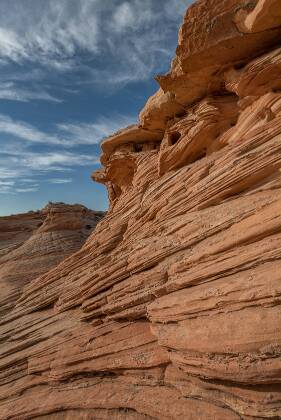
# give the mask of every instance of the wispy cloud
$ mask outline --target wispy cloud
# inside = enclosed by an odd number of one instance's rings
[[[5,177],[3,181],[3,179],[1,180],[0,178],[0,194],[2,194],[9,193],[13,191],[13,188],[15,184],[15,181],[13,180],[5,180]],[[0,176],[1,174],[1,169],[0,171]]]
[[[40,188],[40,184],[46,180],[42,175],[49,176],[55,173],[63,174],[72,172],[79,167],[92,166],[100,161],[98,156],[72,153],[65,151],[42,153],[37,153],[30,151],[22,151],[19,155],[11,154],[0,155],[0,192],[8,194],[34,192]],[[72,182],[72,178],[56,177],[54,178],[47,178],[47,182],[58,184],[68,183]]]
[[[14,194],[13,190],[9,187],[5,186],[0,186],[0,194]]]
[[[28,59],[28,54],[22,42],[17,33],[13,24],[12,23],[11,29],[0,26],[0,48],[2,60],[7,58],[10,60],[19,62],[25,58]],[[8,2],[6,6],[8,10]]]
[[[13,181],[4,181],[0,180],[0,186],[6,187],[7,186],[12,186],[16,183]]]
[[[15,120],[10,117],[6,115],[0,115],[0,133],[8,134],[20,139],[35,143],[56,144],[61,144],[61,140],[55,136],[49,135],[37,129],[31,125],[24,122]]]
[[[83,146],[98,145],[101,139],[135,120],[135,117],[116,115],[111,118],[102,117],[91,123],[63,123],[53,126],[53,131],[49,133],[43,131],[30,124],[13,119],[8,116],[0,114],[0,131],[2,144],[0,150],[0,187],[1,193],[25,193],[37,191],[40,186],[37,182],[41,175],[58,173],[63,175],[58,177],[47,178],[48,182],[54,184],[66,184],[72,182],[72,178],[66,175],[79,167],[92,166],[99,163],[98,149],[94,148],[92,153],[83,153]],[[10,137],[5,140],[5,135]]]
[[[16,162],[12,159],[1,160],[1,154],[0,156],[0,162],[1,166],[0,173],[0,194],[11,194],[33,192],[38,191],[40,185],[35,178],[22,178],[22,174],[23,175],[29,172],[30,175],[32,175],[32,171],[28,171],[28,169],[22,166],[20,160],[18,160],[18,165],[13,168],[14,163]]]
[[[99,144],[102,139],[110,135],[122,127],[127,126],[133,123],[137,120],[137,116],[129,116],[116,114],[109,117],[102,117],[98,118],[95,122],[91,123],[66,123],[58,124],[57,127],[61,133],[63,133],[67,139],[69,147],[80,144]]]
[[[52,184],[64,184],[71,183],[73,181],[72,178],[51,178],[53,179],[49,179],[48,182]]]
[[[98,118],[94,123],[63,123],[55,125],[53,133],[47,133],[40,130],[33,126],[22,121],[15,120],[8,116],[0,114],[0,133],[11,135],[17,139],[21,139],[27,142],[48,145],[53,145],[67,147],[73,147],[77,145],[98,144],[105,137],[111,134],[119,129],[136,121],[136,116],[130,116],[114,115],[110,118],[102,117]],[[13,153],[8,144],[5,149],[0,152]]]
[[[2,160],[1,162],[1,156],[0,158],[0,162],[1,166],[0,171],[0,177],[1,181],[6,180],[17,179],[15,178],[19,177],[23,174],[19,168],[13,168],[13,167],[10,163],[9,159],[5,161],[6,160]]]
[[[28,102],[32,100],[41,100],[55,102],[59,103],[63,101],[49,94],[48,92],[44,91],[23,88],[18,86],[13,82],[5,82],[0,84],[0,99],[3,99],[24,102]]]
[[[34,193],[46,182],[53,184],[70,184],[75,178],[72,172],[84,166],[92,166],[98,162],[97,147],[101,140],[119,129],[136,121],[137,115],[121,115],[109,109],[108,116],[96,116],[90,121],[77,121],[65,119],[63,113],[54,115],[54,111],[61,110],[71,96],[84,94],[85,86],[99,90],[113,91],[131,82],[146,81],[156,74],[167,70],[176,45],[177,31],[182,15],[192,0],[68,0],[31,0],[19,1],[1,0],[0,29],[0,100],[22,102],[14,105],[16,112],[10,115],[5,115],[11,109],[11,103],[5,103],[0,115],[0,194]],[[50,114],[45,104],[38,101],[50,102]],[[93,145],[93,153],[89,153],[90,145]]]
[[[26,153],[19,159],[21,164],[25,167],[37,171],[39,167],[41,172],[46,171],[59,171],[64,170],[68,167],[71,168],[74,166],[79,166],[92,165],[97,162],[98,158],[97,157],[80,154],[71,153],[67,152],[53,152],[49,153]]]
[[[0,60],[15,63],[32,62],[51,69],[59,73],[83,67],[88,70],[88,77],[93,77],[93,81],[106,84],[114,79],[115,84],[144,79],[149,77],[156,71],[165,70],[173,53],[176,43],[175,36],[179,22],[184,11],[192,0],[163,0],[159,3],[154,0],[59,0],[47,0],[43,2],[35,0],[30,0],[12,5],[9,0],[1,0],[0,31]],[[98,63],[103,62],[102,69]]]
[[[21,193],[34,192],[38,191],[38,188],[36,187],[30,187],[28,188],[16,188],[14,191],[18,193]]]

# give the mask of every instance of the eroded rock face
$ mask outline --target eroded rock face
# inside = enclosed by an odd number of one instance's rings
[[[108,186],[111,209],[81,249],[55,268],[27,284],[13,309],[1,319],[0,404],[2,419],[97,419],[256,419],[281,417],[281,162],[281,100],[279,67],[281,23],[279,14],[269,14],[269,1],[223,0],[199,0],[187,12],[180,34],[177,55],[169,74],[159,79],[162,89],[146,105],[140,116],[140,126],[128,127],[103,142],[102,169],[93,174],[94,179]]]
[[[103,213],[90,210],[83,206],[79,205],[68,205],[61,203],[50,203],[45,208],[40,211],[4,217],[0,217],[0,282],[1,286],[0,301],[0,314],[5,313],[12,308],[15,302],[19,297],[23,287],[36,277],[48,271],[68,256],[79,249],[93,230],[102,217]]]

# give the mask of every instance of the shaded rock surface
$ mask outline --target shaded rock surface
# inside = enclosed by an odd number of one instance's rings
[[[169,73],[158,78],[161,88],[140,113],[140,125],[126,128],[103,142],[102,167],[92,177],[108,186],[110,210],[81,249],[56,267],[25,285],[13,308],[1,317],[0,410],[2,419],[195,419],[281,419],[281,100],[280,69],[281,19],[276,0],[198,0],[187,11],[179,36],[179,45]]]

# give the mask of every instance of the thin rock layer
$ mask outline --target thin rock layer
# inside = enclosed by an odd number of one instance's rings
[[[281,170],[281,18],[277,0],[198,0],[188,10],[179,34],[179,45],[169,74],[157,77],[161,88],[147,103],[141,113],[139,125],[128,127],[103,141],[102,168],[93,174],[93,179],[108,186],[110,210],[81,249],[55,268],[27,284],[13,307],[1,320],[0,401],[2,419],[201,419],[279,419],[281,415]]]

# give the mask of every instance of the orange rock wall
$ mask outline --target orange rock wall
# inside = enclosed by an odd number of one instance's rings
[[[92,175],[94,179],[107,185],[111,209],[81,249],[55,268],[27,284],[15,305],[1,320],[0,405],[2,419],[209,419],[216,420],[281,418],[281,149],[281,22],[277,0],[198,0],[187,11],[179,37],[179,46],[169,74],[158,77],[161,88],[147,103],[140,115],[139,125],[129,127],[104,140],[101,161],[105,167]]]
[[[0,315],[10,311],[22,292],[23,287],[35,278],[51,269],[64,259],[79,249],[93,230],[104,214],[90,210],[80,205],[68,205],[61,203],[50,203],[41,211],[27,213],[4,217],[0,217],[0,283],[1,287],[0,298]]]

